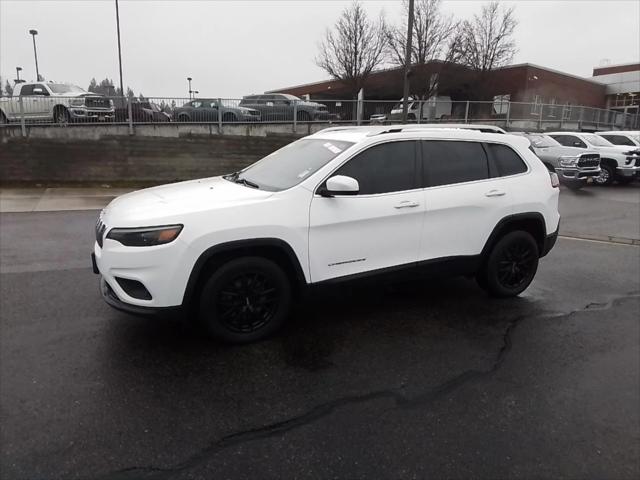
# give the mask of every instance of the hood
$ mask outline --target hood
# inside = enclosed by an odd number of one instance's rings
[[[635,149],[635,147],[627,146],[615,145],[610,146],[590,146],[591,149],[595,150],[599,153],[624,154]]]
[[[228,181],[220,177],[208,178],[164,185],[141,190],[123,195],[113,200],[102,212],[103,221],[111,227],[135,227],[150,226],[181,222],[185,215],[205,210],[209,210],[261,200],[270,197],[274,193],[248,187]]]

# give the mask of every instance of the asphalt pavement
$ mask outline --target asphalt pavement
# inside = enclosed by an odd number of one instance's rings
[[[111,310],[100,298],[97,279],[88,265],[97,211],[2,213],[0,222],[0,479],[422,478],[553,478],[634,479],[640,477],[640,246],[630,244],[640,240],[640,184],[587,189],[577,193],[563,189],[561,197],[562,235],[552,252],[542,260],[534,283],[519,299],[491,300],[472,281],[464,279],[330,291],[300,307],[289,325],[272,339],[245,346],[226,346],[208,340],[180,321],[138,318]]]

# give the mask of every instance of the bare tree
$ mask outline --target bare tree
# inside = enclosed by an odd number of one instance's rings
[[[513,35],[515,29],[518,23],[515,17],[513,8],[500,8],[498,1],[494,1],[482,6],[480,15],[474,15],[473,21],[464,21],[461,26],[458,57],[460,61],[465,65],[479,72],[486,72],[505,65],[511,62],[517,50]]]
[[[332,30],[327,30],[324,40],[319,45],[320,52],[316,58],[316,64],[327,72],[332,78],[343,81],[355,97],[373,70],[382,65],[385,59],[385,24],[382,14],[377,22],[370,20],[360,2],[354,1],[350,7],[346,8]]]
[[[411,83],[410,88],[411,96],[426,99],[437,93],[440,74],[447,65],[454,61],[458,52],[456,33],[459,29],[460,23],[454,20],[453,15],[444,15],[440,9],[442,0],[416,0],[414,7],[414,17],[412,37],[411,59],[412,67],[410,79]],[[398,65],[403,65],[407,39],[406,26],[408,19],[408,1],[404,0],[404,8],[403,21],[400,26],[391,26],[386,28],[387,46],[387,52],[391,62]],[[429,68],[425,67],[432,61],[440,61],[439,65]]]

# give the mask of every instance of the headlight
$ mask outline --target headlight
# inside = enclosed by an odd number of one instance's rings
[[[572,167],[577,165],[579,160],[579,156],[561,156],[560,159],[560,165],[564,167]]]
[[[85,103],[85,99],[83,98],[77,98],[75,99],[71,99],[70,101],[70,105],[73,106],[83,106]]]
[[[160,245],[169,243],[177,238],[184,225],[170,225],[168,226],[136,228],[114,228],[109,231],[106,238],[117,241],[126,246],[134,246],[139,247]]]

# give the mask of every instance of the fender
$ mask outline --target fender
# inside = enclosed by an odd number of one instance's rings
[[[545,242],[547,235],[546,223],[542,214],[538,212],[528,212],[510,215],[503,218],[499,221],[488,238],[484,246],[481,254],[481,258],[486,258],[494,244],[496,243],[502,233],[508,228],[510,224],[526,221],[532,221],[538,223],[542,229],[542,236],[540,237],[532,232],[534,238],[538,244],[540,254],[542,254],[545,249]]]
[[[198,257],[190,274],[183,298],[183,306],[188,305],[192,300],[197,288],[199,278],[205,266],[210,259],[217,255],[237,252],[243,255],[251,255],[252,251],[265,248],[275,250],[285,255],[293,269],[294,274],[297,285],[306,285],[306,279],[302,267],[296,254],[292,247],[286,241],[276,238],[256,238],[227,242],[215,245],[207,249]]]

